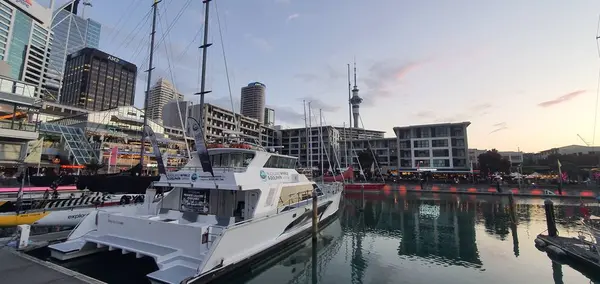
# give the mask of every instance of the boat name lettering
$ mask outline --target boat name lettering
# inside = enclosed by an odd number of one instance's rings
[[[168,173],[166,174],[167,180],[190,180],[192,175],[192,173],[184,172],[179,172],[175,173]]]
[[[70,215],[66,218],[69,219],[76,219],[83,218],[89,214],[80,213],[78,214]]]
[[[125,224],[121,221],[113,220],[112,219],[108,219],[108,223],[112,223],[121,225]]]
[[[265,172],[266,176],[266,180],[273,181],[280,180],[289,179],[289,173],[287,172]],[[265,179],[264,177],[263,179]],[[262,178],[262,175],[261,176]]]

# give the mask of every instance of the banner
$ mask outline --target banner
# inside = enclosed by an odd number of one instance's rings
[[[164,161],[162,157],[154,131],[147,125],[144,126],[145,134],[148,138],[149,137],[157,163],[159,174],[166,174],[165,165]]]
[[[194,117],[189,117],[191,127],[193,136],[195,140],[196,151],[198,155],[204,172],[210,172],[213,177],[214,177],[212,166],[204,138],[202,128],[198,121]]]
[[[118,153],[118,147],[116,146],[111,149],[111,151],[109,161],[109,168],[112,165],[116,165],[117,161]]]
[[[24,158],[24,163],[31,164],[39,164],[41,160],[41,156],[43,151],[43,144],[44,140],[42,137],[41,139],[33,141],[28,143],[28,150],[27,148],[28,155]]]

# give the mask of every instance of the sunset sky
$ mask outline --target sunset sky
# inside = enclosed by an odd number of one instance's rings
[[[208,87],[213,91],[208,100],[230,108],[230,103],[217,17],[218,10],[234,100],[238,103],[241,87],[254,80],[267,84],[267,105],[276,108],[276,123],[288,126],[304,126],[302,100],[312,100],[314,108],[323,108],[325,123],[339,125],[348,121],[347,104],[347,64],[356,59],[359,89],[364,101],[360,108],[365,128],[383,130],[391,137],[395,126],[443,122],[469,121],[469,148],[534,151],[572,144],[583,144],[577,133],[590,143],[600,144],[600,135],[594,135],[596,97],[600,62],[596,41],[600,2],[591,0],[566,1],[556,0],[501,1],[299,0],[214,0],[210,13],[210,41],[215,44],[209,49]],[[153,81],[162,76],[174,81],[176,87],[190,99],[198,101],[192,94],[198,91],[198,69],[203,7],[200,0],[164,0],[159,4],[161,13],[157,42],[164,38],[157,51]],[[151,0],[92,0],[94,7],[86,9],[86,15],[102,23],[101,49],[138,65],[141,70],[146,69],[150,23],[145,16],[150,10]],[[138,80],[136,105],[142,107],[146,76],[142,73]],[[182,15],[165,38],[164,31],[181,10]]]

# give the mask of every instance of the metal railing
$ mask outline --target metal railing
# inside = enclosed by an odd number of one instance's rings
[[[34,98],[36,97],[36,86],[31,84],[26,83],[13,80],[8,78],[0,77],[0,92],[8,93],[27,97]]]
[[[0,129],[8,129],[15,130],[32,132],[36,132],[37,130],[37,123],[32,123],[20,121],[0,120]]]

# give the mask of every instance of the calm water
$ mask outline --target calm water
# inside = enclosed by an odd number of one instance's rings
[[[440,195],[365,195],[349,195],[342,201],[340,217],[322,231],[315,251],[310,240],[291,253],[272,260],[270,264],[254,268],[252,273],[223,281],[219,283],[251,283],[255,284],[296,283],[375,283],[379,284],[390,283],[461,283],[597,283],[566,265],[553,264],[546,254],[534,248],[534,240],[537,234],[545,230],[545,219],[542,199],[516,199],[516,224],[509,218],[508,198]],[[119,256],[119,252],[108,255],[79,260],[66,266],[109,283],[145,283],[143,275],[153,270],[151,261]],[[576,235],[578,227],[573,221],[579,213],[577,200],[569,201],[555,201],[557,211],[558,227],[561,235]],[[116,271],[110,274],[106,271]]]

